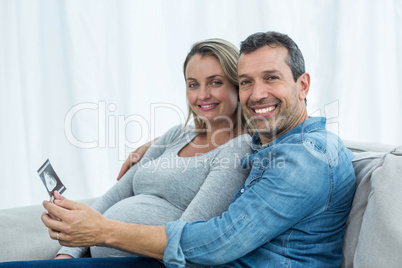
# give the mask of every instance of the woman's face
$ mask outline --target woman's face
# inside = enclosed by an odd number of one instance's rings
[[[226,77],[218,59],[213,56],[208,56],[202,57],[198,54],[195,54],[189,61],[187,65],[186,72],[187,100],[190,106],[196,115],[205,121],[205,119],[209,120],[210,124],[213,124],[221,120],[234,120],[238,101],[238,93],[235,86]]]

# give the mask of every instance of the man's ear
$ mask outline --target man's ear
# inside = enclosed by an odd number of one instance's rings
[[[307,73],[303,73],[298,79],[297,84],[298,82],[299,94],[299,98],[300,100],[304,100],[306,97],[309,91],[310,83],[310,75]]]

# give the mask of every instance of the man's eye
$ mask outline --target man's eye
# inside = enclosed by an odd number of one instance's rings
[[[246,85],[250,83],[250,81],[246,80],[244,80],[240,82],[240,86],[241,84],[242,86]]]
[[[275,80],[279,78],[276,76],[270,76],[266,79],[271,80]]]

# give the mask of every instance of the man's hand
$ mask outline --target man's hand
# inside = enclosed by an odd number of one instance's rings
[[[117,178],[117,180],[120,180],[123,175],[135,164],[138,163],[146,152],[156,140],[160,139],[158,138],[157,138],[153,140],[147,143],[146,143],[132,152],[123,164],[121,169]]]
[[[104,244],[106,239],[103,229],[107,225],[109,220],[104,217],[97,211],[81,203],[78,203],[64,198],[55,191],[55,198],[54,204],[48,201],[43,201],[43,206],[48,212],[43,213],[41,217],[43,222],[49,229],[49,235],[51,239],[59,240],[60,245],[74,247],[81,246],[86,247]]]
[[[167,244],[167,239],[165,226],[157,226],[141,225],[121,222],[105,218],[97,211],[83,204],[72,201],[65,198],[55,191],[54,195],[55,199],[54,204],[48,201],[43,201],[43,206],[48,212],[42,213],[42,220],[49,229],[49,236],[54,240],[59,240],[60,245],[72,247],[88,247],[96,245],[105,245],[133,252],[155,258],[162,259],[165,248]],[[69,255],[60,255],[55,258],[69,258]]]

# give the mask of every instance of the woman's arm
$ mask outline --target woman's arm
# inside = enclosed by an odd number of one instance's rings
[[[51,238],[55,239],[57,235],[56,231],[60,232],[59,236],[61,241],[60,244],[65,246],[100,245],[107,245],[123,249],[158,258],[162,258],[164,248],[166,245],[166,234],[165,227],[161,226],[146,226],[110,221],[99,215],[88,207],[68,200],[63,200],[60,195],[55,202],[60,206],[68,209],[60,211],[53,208],[48,209],[49,213],[61,218],[63,223],[57,222],[52,222],[45,213],[43,220],[46,225],[56,230],[49,230]],[[217,156],[211,167],[211,171],[197,195],[183,214],[182,219],[191,221],[210,218],[221,214],[231,202],[236,191],[243,183],[247,171],[242,170],[238,162],[242,156],[250,151],[248,144],[242,142],[242,146],[238,147],[231,146],[223,149]],[[86,233],[90,238],[81,238],[78,234]],[[54,206],[54,204],[46,203],[45,208]],[[134,245],[132,241],[140,241]],[[54,223],[58,225],[49,225]]]
[[[124,199],[134,195],[133,182],[133,178],[141,163],[145,163],[150,160],[158,158],[165,150],[168,145],[177,136],[178,130],[182,128],[181,126],[175,126],[165,133],[160,139],[158,138],[148,143],[149,147],[152,143],[152,146],[146,152],[142,161],[138,164],[130,168],[128,172],[126,172],[118,182],[101,197],[95,201],[91,207],[102,214],[108,210],[112,206],[118,202]],[[68,248],[70,247],[62,247],[58,254],[63,255],[69,255],[75,258],[82,257],[88,252],[88,248],[82,247]],[[58,194],[59,198],[62,197]]]
[[[221,148],[216,148],[220,151],[211,162],[210,160],[210,171],[204,181],[198,192],[181,216],[180,220],[191,222],[201,220],[208,220],[216,216],[220,216],[223,212],[227,210],[239,189],[244,183],[249,173],[249,169],[243,169],[240,164],[240,159],[247,154],[253,153],[249,144],[250,138],[244,135],[236,138],[227,143],[225,147]]]
[[[159,140],[160,137],[156,138],[153,140],[145,144],[133,151],[123,164],[121,169],[117,178],[117,180],[120,180],[121,178],[132,166],[140,161],[148,150],[153,144],[157,144],[158,148],[163,148],[164,151],[165,146],[172,142],[183,134],[183,130],[182,132],[183,127],[182,125],[178,125],[173,127],[168,131],[161,137],[162,139],[164,141]],[[158,140],[160,141],[157,143]]]
[[[118,202],[123,199],[134,195],[132,184],[133,177],[135,173],[139,166],[133,166],[117,183],[102,196],[93,203],[91,207],[97,211],[103,213],[112,206]],[[57,254],[58,256],[63,255],[68,255],[74,258],[78,258],[82,257],[86,255],[89,249],[85,247],[76,247],[72,248],[68,247],[62,247]],[[56,200],[62,200],[62,196],[55,192],[55,196]]]
[[[119,173],[118,178],[117,176],[117,181],[119,181],[122,177],[132,166],[140,161],[144,155],[152,145],[154,143],[159,139],[159,137],[155,139],[147,143],[146,143],[132,152],[123,164]]]

